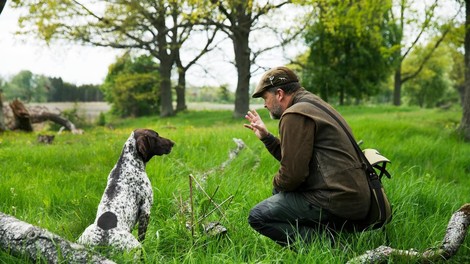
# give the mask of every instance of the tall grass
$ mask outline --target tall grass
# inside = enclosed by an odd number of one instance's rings
[[[120,155],[123,144],[133,129],[141,127],[152,128],[177,143],[170,155],[153,158],[147,165],[147,173],[153,185],[155,200],[151,214],[151,220],[144,245],[143,258],[150,263],[343,263],[369,249],[385,244],[397,248],[414,248],[420,250],[439,245],[451,214],[463,204],[470,201],[470,144],[463,142],[453,133],[460,119],[460,112],[456,110],[444,111],[380,106],[382,107],[343,107],[338,109],[349,122],[357,139],[365,141],[362,147],[375,147],[391,160],[392,180],[384,179],[384,185],[393,206],[394,218],[385,231],[374,231],[357,234],[342,234],[337,238],[340,246],[331,246],[329,239],[321,235],[309,245],[300,245],[296,251],[286,250],[251,229],[246,220],[250,208],[271,194],[271,179],[279,166],[251,132],[243,127],[244,120],[232,119],[230,111],[206,111],[182,113],[172,118],[152,117],[128,120],[115,120],[106,128],[89,128],[84,135],[58,134],[52,145],[43,145],[36,142],[37,133],[8,132],[0,135],[0,211],[46,229],[72,241],[76,240],[83,230],[94,221],[96,209],[106,184],[106,178]],[[203,235],[201,225],[196,225],[194,237],[186,227],[190,219],[189,206],[189,177],[190,173],[202,184],[205,190],[218,204],[233,194],[233,201],[222,205],[222,212],[216,211],[201,222],[218,221],[228,229],[228,234],[220,238]],[[215,208],[200,189],[194,188],[195,218],[201,218],[203,213]],[[243,139],[246,146],[233,161],[223,168],[219,166],[227,160],[229,151],[236,147],[233,138]],[[459,263],[470,262],[470,245],[468,238],[452,261]],[[270,120],[266,111],[259,110],[272,133],[277,134],[277,121]],[[114,254],[109,257],[120,263],[132,262],[134,257],[123,254]],[[28,262],[0,252],[0,263]]]

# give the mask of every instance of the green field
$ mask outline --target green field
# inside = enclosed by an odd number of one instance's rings
[[[62,134],[56,136],[52,146],[36,143],[37,134],[56,134],[50,130],[32,133],[8,132],[0,135],[0,211],[74,241],[88,225],[94,221],[97,207],[105,187],[108,174],[118,159],[123,145],[134,128],[151,128],[176,142],[171,155],[153,158],[147,165],[147,173],[153,185],[155,201],[152,210],[150,224],[144,244],[143,259],[148,263],[343,263],[367,250],[385,244],[394,248],[423,250],[440,245],[451,214],[470,199],[470,143],[462,142],[454,132],[461,118],[460,110],[442,110],[384,106],[350,107],[338,108],[351,126],[357,139],[365,143],[360,147],[373,147],[393,161],[390,167],[392,179],[385,179],[383,183],[393,206],[394,216],[385,232],[373,231],[360,234],[343,234],[338,237],[341,246],[333,248],[325,237],[320,237],[309,245],[300,245],[297,251],[286,250],[252,230],[246,221],[250,208],[271,194],[271,180],[278,167],[277,163],[264,148],[263,144],[247,129],[243,127],[244,120],[231,118],[231,111],[199,111],[180,113],[175,117],[163,119],[156,117],[111,121],[107,127],[86,128],[83,135]],[[197,224],[193,237],[185,225],[191,218],[188,210],[190,193],[189,174],[199,179],[205,190],[218,204],[233,195],[233,200],[222,205],[221,212],[217,210],[201,222],[218,221],[228,229],[228,233],[220,238],[204,235]],[[196,219],[215,208],[200,189],[194,188],[194,211]],[[457,254],[449,263],[470,263],[470,240],[468,236]],[[229,152],[236,147],[233,138],[242,139],[247,146],[226,167],[220,167],[229,157]],[[260,111],[270,131],[277,135],[277,121],[269,120],[267,110]],[[0,251],[0,263],[28,262]],[[133,262],[131,255],[115,254],[108,257],[119,263]],[[394,258],[393,263],[409,262]]]

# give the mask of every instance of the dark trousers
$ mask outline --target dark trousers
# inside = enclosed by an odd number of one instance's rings
[[[291,192],[280,192],[261,202],[251,209],[248,219],[249,225],[261,234],[270,238],[282,246],[290,245],[299,238],[303,241],[308,243],[311,239],[313,235],[317,234],[322,228],[319,223],[327,220],[328,216],[326,212],[306,201],[301,193]]]

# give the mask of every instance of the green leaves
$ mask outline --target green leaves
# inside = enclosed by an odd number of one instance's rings
[[[130,54],[126,53],[122,57],[118,58],[116,63],[112,64],[109,68],[108,74],[102,87],[102,89],[106,96],[106,100],[112,104],[113,111],[121,116],[140,116],[158,113],[159,76],[157,71],[158,65],[154,62],[150,56],[143,55],[133,59]]]
[[[390,29],[385,22],[387,13],[390,7],[390,2],[369,0],[356,2],[340,1],[316,1],[316,10],[318,19],[310,27],[306,36],[306,40],[310,47],[310,55],[304,73],[307,89],[312,86],[313,91],[320,94],[326,100],[332,97],[338,97],[341,105],[348,98],[359,100],[366,96],[377,94],[378,83],[383,82],[387,78],[390,67],[389,61],[383,54],[391,54],[387,47],[383,44]]]

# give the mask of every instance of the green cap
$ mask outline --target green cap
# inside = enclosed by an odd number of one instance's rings
[[[279,66],[281,67],[276,67],[271,69],[264,73],[259,82],[252,96],[254,98],[261,97],[264,92],[269,89],[272,88],[295,82],[299,82],[297,75],[291,70],[283,66]]]

